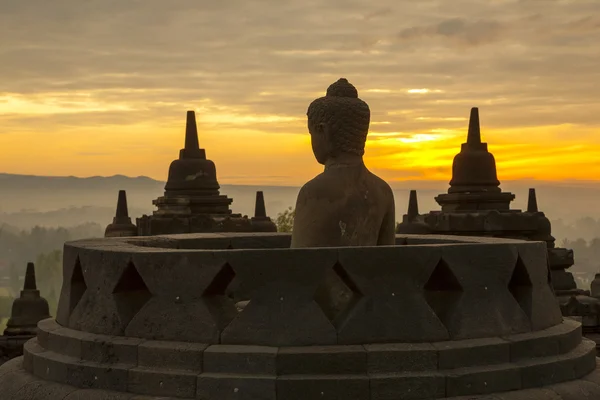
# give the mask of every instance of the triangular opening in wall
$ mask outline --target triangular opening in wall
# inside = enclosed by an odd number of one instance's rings
[[[126,326],[132,319],[150,299],[152,295],[148,289],[143,279],[137,270],[134,264],[130,261],[127,265],[113,291],[113,295],[117,306],[117,310],[122,323]]]
[[[532,317],[532,283],[527,269],[519,255],[514,270],[508,285],[508,289],[528,317]]]
[[[76,261],[71,277],[70,284],[69,307],[69,315],[72,313],[77,305],[81,300],[87,288],[85,281],[81,264],[79,257],[77,257]]]
[[[425,299],[431,308],[443,324],[448,327],[456,306],[462,295],[463,289],[452,270],[444,260],[440,260],[432,272],[428,280],[424,286]]]

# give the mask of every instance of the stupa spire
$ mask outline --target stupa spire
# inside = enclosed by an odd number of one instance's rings
[[[201,158],[205,159],[206,157],[204,149],[200,149],[198,135],[196,119],[195,112],[191,110],[187,111],[186,120],[185,136],[185,140],[184,149],[180,150],[180,159],[185,158]]]
[[[533,213],[538,212],[538,208],[536,194],[535,188],[530,188],[529,191],[528,197],[527,212]]]
[[[116,213],[116,217],[117,219],[122,218],[128,218],[128,207],[127,202],[126,191],[124,190],[119,190],[118,195],[118,199]]]
[[[257,191],[256,194],[255,210],[255,214],[254,217],[257,218],[263,218],[267,217],[263,191]]]
[[[24,290],[37,290],[36,279],[34,263],[32,262],[28,262],[27,265],[24,284]]]
[[[479,115],[479,111],[477,107],[471,108],[469,123],[467,139],[467,144],[471,145],[474,144],[481,144],[481,136]]]
[[[408,207],[407,216],[408,220],[411,221],[415,219],[419,214],[418,205],[417,193],[416,190],[410,190]]]

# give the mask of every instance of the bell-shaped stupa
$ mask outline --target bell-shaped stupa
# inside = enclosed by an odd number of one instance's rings
[[[113,222],[106,227],[105,232],[105,237],[120,237],[137,236],[137,227],[132,222],[129,216],[128,211],[126,192],[125,190],[120,190],[118,194],[118,199],[115,218],[113,218]]]

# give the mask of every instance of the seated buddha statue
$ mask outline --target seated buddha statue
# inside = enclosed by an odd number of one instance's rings
[[[363,161],[363,157],[370,121],[370,110],[368,104],[359,98],[356,88],[345,79],[340,79],[328,87],[326,96],[314,100],[307,110],[308,124],[312,147],[316,160],[324,166],[324,171],[308,182],[301,189],[297,199],[291,244],[291,248],[391,245],[395,244],[395,210],[393,193],[389,185],[368,170]]]

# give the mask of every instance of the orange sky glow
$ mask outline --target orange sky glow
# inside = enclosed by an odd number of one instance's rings
[[[306,109],[312,100],[325,94],[326,87],[341,77],[348,78],[371,108],[371,123],[365,158],[368,168],[391,183],[405,181],[449,181],[453,157],[465,140],[470,107],[480,107],[482,138],[496,158],[500,180],[600,180],[600,96],[593,83],[599,81],[600,2],[596,0],[546,1],[501,0],[409,1],[383,0],[379,2],[333,0],[325,2],[291,0],[258,6],[242,1],[204,3],[182,0],[173,4],[157,0],[112,2],[63,0],[56,4],[20,1],[0,13],[0,77],[0,172],[41,175],[108,176],[118,174],[166,179],[168,167],[182,146],[186,110],[196,110],[201,145],[216,164],[221,184],[300,185],[322,170],[313,157],[306,128]]]

